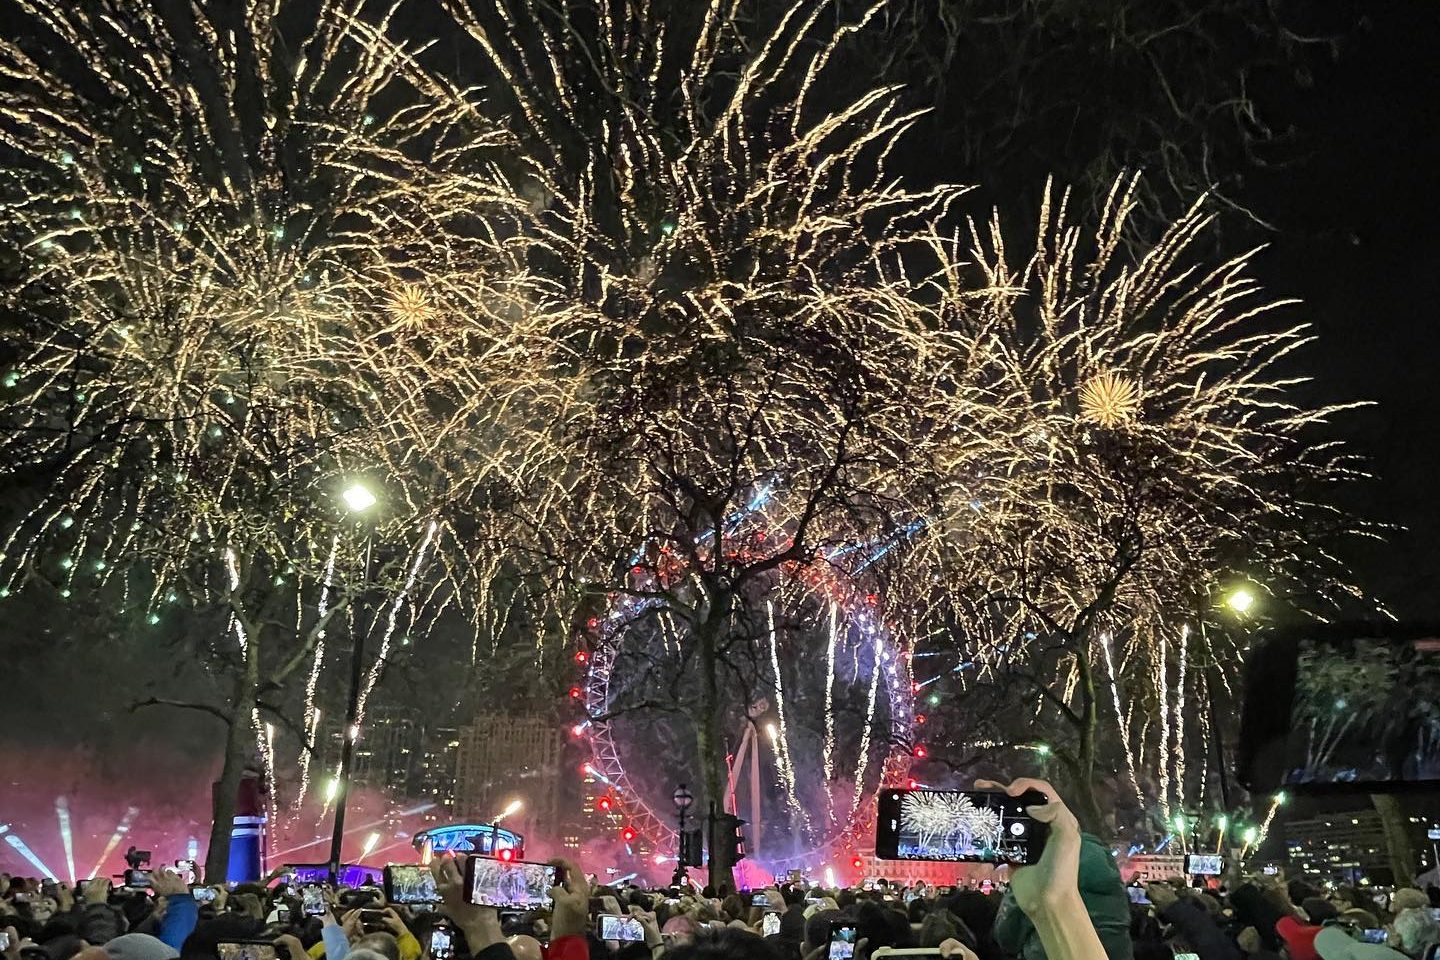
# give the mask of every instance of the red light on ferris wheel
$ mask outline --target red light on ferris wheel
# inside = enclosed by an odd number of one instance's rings
[[[597,807],[604,812],[609,812],[612,808],[612,800],[607,796],[603,796],[597,802]]]
[[[589,656],[585,650],[578,650],[575,655],[575,661],[580,664],[584,664],[588,662]]]
[[[574,700],[582,698],[583,692],[579,686],[572,686],[569,690],[569,697]]]
[[[928,755],[928,751],[924,745],[916,745],[913,751],[913,755],[918,759],[925,759]]]
[[[628,844],[636,838],[637,834],[635,830],[632,827],[626,826],[621,832],[620,836],[623,841]]]

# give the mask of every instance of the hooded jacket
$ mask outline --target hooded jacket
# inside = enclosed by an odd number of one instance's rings
[[[1133,960],[1133,947],[1129,932],[1130,918],[1130,901],[1111,851],[1095,836],[1082,833],[1078,873],[1079,892],[1109,960]],[[1029,960],[1047,960],[1035,926],[1018,906],[1011,891],[1007,889],[995,922],[995,940],[1007,953]]]

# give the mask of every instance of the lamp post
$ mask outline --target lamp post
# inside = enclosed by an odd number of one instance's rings
[[[342,847],[355,741],[359,734],[359,701],[363,671],[364,631],[358,629],[354,632],[348,706],[342,746],[340,770],[335,783],[335,811],[328,865],[331,882],[338,885],[342,863]],[[341,497],[350,514],[361,516],[378,502],[376,496],[361,483],[354,482],[342,492]],[[364,576],[368,576],[370,557],[370,540],[368,535],[365,541]]]
[[[693,793],[688,789],[687,785],[682,783],[677,788],[672,795],[672,801],[677,812],[678,824],[678,835],[677,864],[671,885],[678,886],[683,883],[686,875],[685,850],[685,828],[687,812],[695,799]]]

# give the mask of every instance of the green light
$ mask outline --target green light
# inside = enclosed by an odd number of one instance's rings
[[[1050,745],[1043,743],[1036,745],[1036,752],[1042,757],[1050,755],[1051,750]]]
[[[98,571],[102,571],[106,569],[106,563],[102,560],[97,560],[94,565],[95,569]]]
[[[59,564],[62,569],[68,570],[73,567],[74,562],[70,557],[66,556],[59,561]]]
[[[1280,791],[1275,796],[1275,802],[1278,806],[1286,803],[1288,799],[1287,795],[1284,791]]]
[[[61,598],[68,598],[71,596],[72,591],[68,588],[65,588],[60,591]]]
[[[677,228],[677,224],[669,220],[662,222],[660,229],[662,234],[666,237],[672,236],[675,232]]]
[[[285,231],[283,226],[277,226],[271,229],[271,234],[274,239],[278,241],[283,239]]]
[[[1187,827],[1187,821],[1184,815],[1175,815],[1173,823],[1176,830],[1183,834]]]
[[[157,613],[151,612],[147,618],[147,622],[151,625],[157,625],[160,621],[160,617]]]
[[[1217,818],[1216,823],[1219,830],[1224,831],[1228,826],[1228,817],[1223,814]]]
[[[62,516],[58,522],[62,529],[69,529],[74,523],[74,518],[68,514],[63,516]]]
[[[941,697],[937,694],[931,694],[928,699],[928,703],[932,706],[939,705]]]
[[[1258,836],[1258,831],[1256,827],[1253,826],[1246,828],[1242,836],[1246,844],[1253,844],[1256,840]]]
[[[14,371],[8,371],[5,375],[3,382],[6,388],[13,388],[18,385],[19,379],[18,373]]]
[[[0,599],[7,598],[10,594],[10,589],[7,587],[0,587]]]
[[[143,166],[138,162],[134,162],[131,167],[131,172],[134,174],[141,174],[143,171]]]

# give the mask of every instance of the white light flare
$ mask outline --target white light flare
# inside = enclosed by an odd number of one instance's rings
[[[55,805],[64,852],[69,881],[72,885],[77,882],[74,858],[73,839],[70,813],[67,798],[62,796],[56,798]]]

